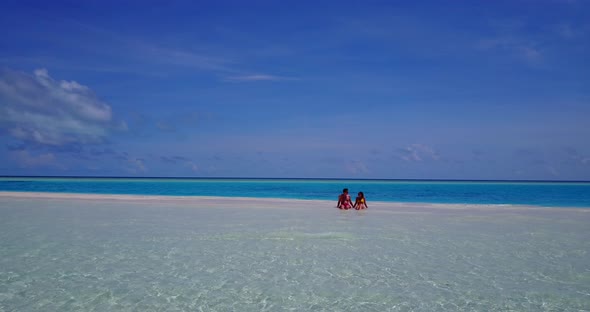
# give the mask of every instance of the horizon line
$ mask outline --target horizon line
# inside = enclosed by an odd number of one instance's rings
[[[426,179],[408,178],[330,178],[326,177],[318,178],[286,177],[193,177],[181,176],[177,177],[163,176],[145,176],[141,177],[135,176],[94,176],[72,175],[61,176],[57,175],[0,175],[0,178],[61,178],[94,179],[182,179],[186,180],[193,179],[199,179],[203,180],[207,179],[212,180],[293,180],[333,180],[356,181],[420,181],[425,182],[429,181],[434,182],[515,182],[513,183],[522,182],[538,182],[571,183],[590,183],[590,180],[539,180],[525,179],[521,180],[499,179],[444,179],[430,178]]]

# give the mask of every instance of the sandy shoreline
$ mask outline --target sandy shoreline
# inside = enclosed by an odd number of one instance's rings
[[[179,204],[211,207],[220,207],[237,206],[247,208],[269,208],[273,207],[294,208],[306,206],[335,208],[336,201],[322,200],[294,199],[268,198],[234,197],[196,196],[143,195],[113,194],[56,193],[48,192],[12,192],[0,191],[0,199],[33,199],[66,200],[111,201],[150,202],[156,201],[160,203]],[[504,211],[523,210],[571,210],[590,213],[590,209],[563,207],[547,207],[524,205],[492,204],[461,204],[427,203],[383,202],[369,201],[369,208],[384,210],[429,210],[434,209],[439,210],[500,210]]]

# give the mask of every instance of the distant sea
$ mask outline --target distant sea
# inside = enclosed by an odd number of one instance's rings
[[[590,182],[506,181],[454,181],[420,180],[352,180],[330,179],[250,179],[202,178],[96,178],[64,177],[0,177],[0,191],[74,193],[103,194],[124,194],[174,196],[206,196],[305,199],[335,200],[343,188],[348,188],[353,199],[359,191],[363,191],[368,201],[442,203],[528,205],[559,207],[579,207],[590,208]]]

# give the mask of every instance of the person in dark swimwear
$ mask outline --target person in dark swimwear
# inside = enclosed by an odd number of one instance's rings
[[[367,209],[368,207],[365,197],[363,192],[359,192],[357,197],[353,206],[356,210]]]
[[[339,195],[338,201],[337,208],[345,210],[351,209],[353,205],[352,204],[351,198],[349,194],[348,195],[348,190],[349,189],[345,188],[340,196]]]

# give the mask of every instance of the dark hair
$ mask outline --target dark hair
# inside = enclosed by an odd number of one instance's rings
[[[344,193],[348,192],[348,188],[344,188],[343,190],[343,194]]]
[[[357,193],[363,198],[364,198],[364,193],[362,192]]]

